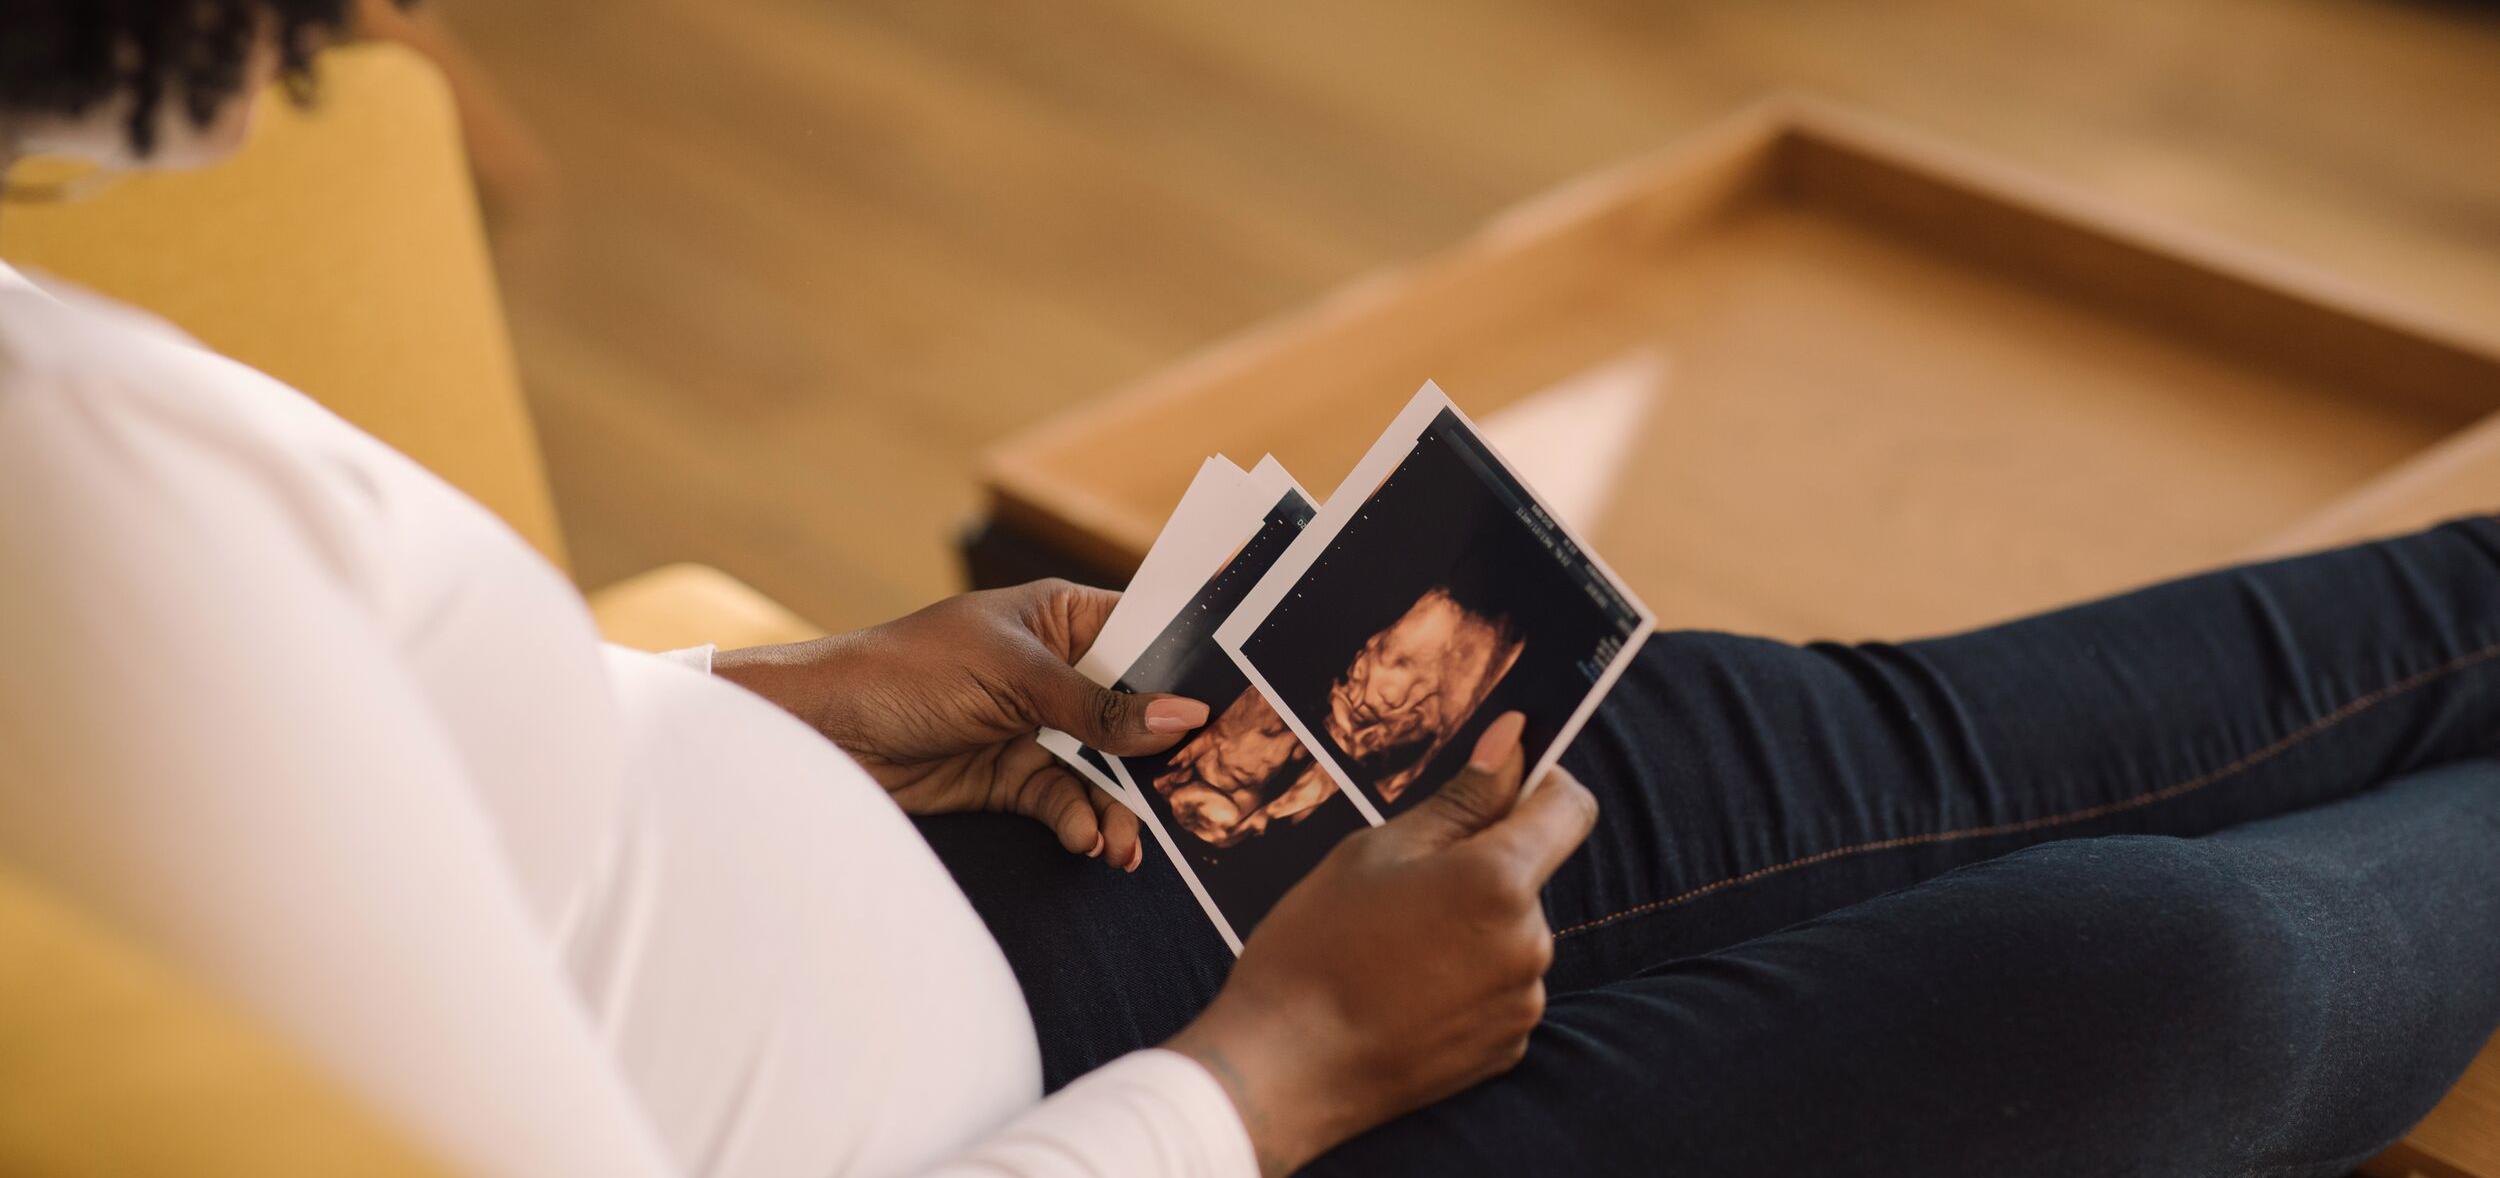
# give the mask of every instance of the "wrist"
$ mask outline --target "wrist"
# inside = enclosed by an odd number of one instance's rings
[[[1331,1038],[1323,1023],[1257,1008],[1237,995],[1223,995],[1201,1016],[1163,1046],[1192,1059],[1214,1076],[1231,1100],[1253,1146],[1263,1175],[1273,1178],[1292,1173],[1328,1149],[1377,1122],[1362,1113],[1362,1096],[1315,1047]]]
[[[835,677],[824,672],[827,664],[838,659],[844,636],[831,636],[802,642],[716,651],[711,661],[714,676],[730,681],[776,705],[820,731],[826,728],[831,700],[825,687]]]

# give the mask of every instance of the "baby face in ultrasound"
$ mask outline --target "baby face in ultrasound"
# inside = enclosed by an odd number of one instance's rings
[[[1394,802],[1450,742],[1521,654],[1525,642],[1511,627],[1463,607],[1446,591],[1437,587],[1424,593],[1400,618],[1368,640],[1332,687],[1326,733],[1355,763],[1383,802]]]
[[[1168,800],[1176,824],[1206,844],[1229,847],[1268,829],[1274,823],[1299,821],[1335,792],[1334,782],[1321,770],[1268,702],[1254,689],[1244,689],[1218,717],[1178,749],[1151,786]]]

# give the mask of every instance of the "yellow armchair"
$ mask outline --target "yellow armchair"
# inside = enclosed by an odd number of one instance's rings
[[[564,555],[513,358],[446,91],[422,59],[396,48],[366,47],[337,54],[324,71],[325,101],[301,111],[272,95],[247,151],[225,165],[192,172],[134,174],[79,200],[0,207],[0,256],[156,312],[216,349],[292,384],[484,501],[554,561]]]
[[[219,351],[290,383],[470,493],[561,567],[566,555],[512,351],[448,90],[425,59],[396,45],[363,45],[325,56],[322,101],[305,111],[272,97],[249,145],[235,160],[197,172],[136,174],[81,200],[0,209],[0,257],[154,311]],[[672,564],[591,595],[594,612],[611,640],[646,648],[787,641],[812,635],[814,629],[722,572]]]

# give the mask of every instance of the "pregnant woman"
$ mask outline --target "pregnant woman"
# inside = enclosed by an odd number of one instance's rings
[[[955,598],[889,625],[794,647],[657,657],[601,646],[572,588],[481,507],[304,398],[125,307],[0,270],[0,857],[185,966],[462,1174],[516,1178],[742,1175],[1757,1174],[2342,1174],[2425,1112],[2500,1020],[2500,525],[2478,519],[2387,542],[2204,576],[1975,633],[1900,645],[1790,645],[1703,633],[1658,634],[1555,776],[1523,796],[1515,723],[1495,723],[1460,777],[1393,823],[1350,840],[1284,900],[1234,961],[1125,811],[1052,766],[1028,735],[1046,723],[1123,754],[1165,749],[1207,721],[1204,701],[1112,695],[1071,672],[1112,598],[1058,583]],[[265,80],[305,69],[344,0],[0,0],[0,156],[44,150],[125,166],[208,162],[238,141]]]

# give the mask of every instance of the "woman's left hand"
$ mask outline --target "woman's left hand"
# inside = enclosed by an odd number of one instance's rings
[[[1055,727],[1110,755],[1142,755],[1162,750],[1207,721],[1206,705],[1176,696],[1131,695],[1101,687],[1076,672],[1071,664],[1091,645],[1118,598],[1116,593],[1055,580],[957,596],[881,626],[803,643],[721,652],[714,671],[792,712],[839,745],[879,781],[906,812],[921,814],[987,810],[1025,814],[1051,827],[1065,848],[1133,871],[1143,856],[1137,820],[1121,803],[1070,771],[1032,738],[1037,727]]]

